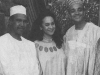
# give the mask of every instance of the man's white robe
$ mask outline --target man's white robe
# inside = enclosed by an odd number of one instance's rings
[[[68,59],[67,62],[67,75],[93,75],[94,70],[95,54],[95,46],[97,42],[100,37],[100,28],[92,23],[86,23],[85,28],[84,26],[83,30],[77,30],[75,29],[75,25],[73,26],[69,29],[64,37],[64,42],[65,52]]]
[[[39,75],[38,63],[36,49],[35,50],[35,45],[34,43],[30,41],[25,39],[26,38],[21,37],[22,39],[22,41],[19,41],[15,39],[8,33],[0,37],[0,75]]]

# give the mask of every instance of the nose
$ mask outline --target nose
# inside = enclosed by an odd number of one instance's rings
[[[20,26],[24,26],[24,22],[22,20],[20,24],[22,25]]]
[[[49,28],[53,29],[52,28],[54,27],[50,24]]]
[[[76,9],[75,14],[79,14],[79,10],[78,12]]]

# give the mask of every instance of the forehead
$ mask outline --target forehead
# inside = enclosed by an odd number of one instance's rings
[[[14,17],[14,19],[19,19],[26,20],[27,18],[27,16],[23,14],[15,14]]]
[[[83,6],[83,4],[78,3],[74,3],[70,5],[70,9],[75,9],[84,7]]]
[[[47,17],[44,17],[43,22],[48,23],[49,22],[53,22],[54,21],[53,17],[49,16],[45,16]]]

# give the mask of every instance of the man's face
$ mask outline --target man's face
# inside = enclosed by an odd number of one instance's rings
[[[16,14],[15,13],[14,18],[12,21],[12,25],[13,23],[12,28],[13,33],[17,34],[18,35],[22,35],[26,28],[27,23],[27,19],[26,15],[22,14]]]
[[[70,14],[73,21],[78,22],[82,21],[84,16],[83,8],[82,4],[76,3],[70,6]]]

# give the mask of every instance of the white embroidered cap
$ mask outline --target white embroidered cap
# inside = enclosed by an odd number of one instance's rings
[[[10,8],[10,16],[14,15],[15,14],[25,14],[26,16],[26,8],[24,6],[20,5],[17,5]]]
[[[83,0],[67,0],[68,2],[69,7],[71,5],[79,3],[77,4],[83,4]]]

